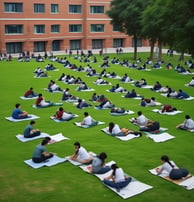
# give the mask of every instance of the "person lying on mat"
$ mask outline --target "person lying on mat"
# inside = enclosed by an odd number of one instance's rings
[[[78,99],[74,96],[70,94],[70,89],[68,88],[66,88],[63,93],[62,97],[62,101],[71,100],[76,100]]]
[[[25,138],[31,138],[37,136],[39,136],[41,133],[39,129],[34,129],[34,126],[36,122],[33,120],[32,120],[29,125],[28,124],[24,130],[23,134]]]
[[[112,171],[111,175],[107,177],[102,181],[104,184],[117,189],[117,191],[121,191],[119,190],[125,187],[131,182],[132,178],[130,177],[125,176],[123,169],[118,167],[117,164],[112,164],[111,167]]]
[[[66,121],[70,120],[75,116],[71,113],[69,113],[64,110],[63,107],[60,107],[57,111],[55,115],[54,116],[55,119],[61,120],[64,121],[62,120]]]
[[[159,131],[160,127],[160,123],[157,121],[153,121],[149,120],[145,126],[140,128],[140,131],[150,132]]]
[[[189,115],[186,115],[185,118],[185,120],[183,124],[180,124],[176,126],[176,128],[184,130],[190,130],[194,129],[194,122]]]
[[[125,109],[124,108],[120,108],[114,107],[109,111],[112,113],[116,113],[120,114],[125,113]]]
[[[85,82],[83,82],[80,84],[79,85],[76,89],[78,91],[85,90],[89,89],[88,88]]]
[[[109,123],[108,132],[113,136],[125,136],[130,134],[139,135],[141,136],[141,133],[139,132],[134,131],[127,128],[123,128],[121,129],[118,124],[115,124],[112,122]]]
[[[115,106],[116,105],[112,104],[112,102],[106,98],[106,100],[105,98],[103,102],[102,102],[97,106],[95,107],[102,108],[111,108]]]
[[[138,117],[132,119],[132,123],[138,124],[140,126],[144,126],[148,123],[148,119],[145,117],[141,111],[138,111],[137,115],[138,113]]]
[[[40,163],[43,162],[48,161],[48,159],[53,157],[54,154],[51,152],[46,152],[46,147],[49,142],[51,139],[50,137],[46,137],[46,138],[42,140],[41,144],[37,145],[34,150],[32,157],[32,161],[36,163]]]
[[[29,118],[28,113],[29,112],[23,111],[21,110],[21,106],[18,102],[15,106],[15,108],[12,113],[12,118],[17,119],[22,119]]]
[[[176,111],[178,110],[170,105],[164,105],[161,110],[162,113],[167,112],[171,112]]]
[[[92,166],[90,170],[92,173],[99,174],[103,174],[111,170],[112,169],[108,166],[106,166],[105,159],[107,158],[107,154],[105,152],[101,152],[99,155],[95,156],[93,160],[92,161]]]
[[[81,146],[79,142],[75,142],[74,145],[75,149],[75,153],[70,157],[70,159],[84,164],[90,163],[93,159],[93,157],[89,154],[85,148]]]
[[[170,158],[166,155],[162,155],[164,156],[161,156],[162,166],[160,168],[156,168],[156,171],[159,176],[163,171],[164,171],[168,172],[169,176],[170,179],[175,180],[183,179],[188,176],[189,176],[189,173],[187,169],[183,168],[178,168],[176,164],[172,161],[168,159]]]
[[[88,113],[89,112],[84,112],[84,118],[82,122],[81,121],[81,125],[89,125],[87,126],[97,125],[98,122],[93,119]]]
[[[75,106],[78,108],[82,109],[82,108],[91,106],[91,105],[87,103],[83,100],[82,99],[78,99],[78,104]]]
[[[190,97],[187,93],[182,91],[182,89],[179,89],[178,94],[177,92],[176,98],[180,99],[189,98]]]
[[[194,84],[194,77],[191,78],[193,79],[189,82],[189,86],[192,86],[193,88]]]
[[[37,99],[36,100],[36,107],[44,108],[45,107],[55,106],[59,106],[63,105],[60,103],[56,104],[58,103],[54,103],[49,101],[45,101],[44,96],[43,98],[42,94],[39,94]]]
[[[137,97],[137,94],[134,88],[133,90],[132,88],[131,92],[129,91],[126,93],[124,97],[127,98],[132,98]]]
[[[143,98],[142,97],[140,105],[143,106],[156,106],[156,102],[155,97],[151,97],[151,99]]]
[[[25,92],[24,97],[27,98],[31,98],[39,96],[35,93],[34,92],[32,87],[27,91]]]

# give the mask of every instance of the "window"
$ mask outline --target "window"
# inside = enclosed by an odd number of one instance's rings
[[[92,24],[91,27],[91,32],[104,32],[104,25],[102,24]]]
[[[90,13],[95,14],[103,14],[104,12],[104,6],[90,6]]]
[[[22,34],[23,32],[23,25],[5,25],[5,34]]]
[[[38,42],[34,42],[34,52],[45,52],[46,49],[44,48],[46,47],[45,43],[46,45],[45,41],[42,41]]]
[[[43,4],[34,4],[34,13],[44,13],[45,11],[45,5]]]
[[[52,51],[59,51],[60,49],[60,40],[54,40],[52,43],[52,49],[51,47]]]
[[[137,47],[142,47],[142,39],[137,39]],[[134,47],[135,43],[134,38],[132,38],[132,47]]]
[[[4,3],[4,11],[6,12],[21,13],[23,12],[23,4],[21,3]]]
[[[44,34],[45,32],[45,25],[34,25],[34,33],[37,34]]]
[[[69,5],[69,13],[82,13],[82,6],[80,5]]]
[[[118,32],[119,30],[119,26],[117,25],[113,25],[113,30],[114,32]]]
[[[6,50],[8,54],[15,53],[21,53],[22,51],[22,47],[23,43],[21,42],[15,42],[11,43],[6,43]]]
[[[119,47],[123,47],[123,39],[121,38],[122,39],[117,38],[119,39],[113,39],[113,47],[115,48]]]
[[[59,33],[60,31],[60,25],[51,25],[51,33]]]
[[[70,40],[70,49],[73,50],[81,50],[81,40]]]
[[[51,4],[50,11],[52,13],[58,13],[59,11],[58,4]]]
[[[69,32],[82,32],[82,25],[80,24],[76,24],[72,25],[69,25]]]
[[[92,42],[92,49],[103,49],[103,39],[93,39]]]

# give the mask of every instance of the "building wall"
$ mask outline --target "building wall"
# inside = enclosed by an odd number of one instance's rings
[[[70,49],[72,40],[80,40],[80,49],[90,49],[94,48],[92,44],[92,40],[96,40],[97,46],[100,39],[102,43],[102,48],[113,48],[113,39],[122,39],[123,41],[122,47],[132,47],[132,38],[124,34],[117,31],[113,31],[112,25],[110,23],[110,18],[104,13],[101,14],[97,13],[94,14],[90,13],[90,6],[104,6],[104,11],[108,10],[110,5],[111,0],[54,0],[56,1],[46,0],[42,1],[36,0],[28,1],[20,0],[22,1],[14,0],[4,0],[0,2],[0,51],[4,53],[12,51],[13,52],[18,50],[14,50],[15,44],[11,44],[11,45],[8,51],[5,44],[9,43],[20,43],[22,47],[22,51],[28,51],[33,52],[35,51],[35,47],[34,43],[38,42],[42,42],[45,46],[44,51],[49,51],[53,50],[52,43],[54,41],[60,45],[59,49],[62,50]],[[4,2],[11,3],[16,3],[18,2],[23,3],[23,13],[4,12]],[[5,34],[5,25],[19,25],[17,24],[23,25],[23,33],[19,34]],[[91,24],[104,24],[104,32],[91,32],[90,28]],[[45,13],[34,13],[34,3],[43,3],[45,6]],[[82,13],[69,13],[69,5],[82,5]],[[41,34],[34,34],[34,25],[45,25],[45,33]],[[69,32],[69,25],[76,25],[79,24],[83,27],[81,32]],[[59,9],[59,13],[51,13],[50,8],[51,4],[58,4]],[[60,25],[60,33],[51,33],[51,25]],[[141,45],[148,45],[146,41]]]

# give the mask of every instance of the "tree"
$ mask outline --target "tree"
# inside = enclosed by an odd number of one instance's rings
[[[134,42],[134,58],[136,61],[137,57],[137,41],[139,37],[140,39],[141,33],[141,23],[140,25],[141,15],[142,11],[144,10],[149,0],[113,0],[110,5],[110,10],[107,11],[107,15],[111,18],[111,25],[119,27],[119,32],[123,32],[130,36],[133,36]]]

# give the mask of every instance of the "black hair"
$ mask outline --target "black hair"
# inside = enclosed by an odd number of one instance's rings
[[[45,137],[45,139],[43,139],[41,145],[45,145],[49,143],[48,142],[52,139],[49,137]]]
[[[137,113],[139,116],[143,114],[142,113],[141,111],[137,111],[139,112]]]
[[[41,92],[39,95],[38,93],[38,97],[41,97],[42,96]]]
[[[74,146],[78,146],[80,149],[80,145],[81,146],[79,142],[75,142],[74,145]]]
[[[174,166],[170,161],[168,156],[167,155],[163,155],[162,157],[161,155],[161,160],[168,163],[173,169],[174,167]]]
[[[104,152],[102,152],[97,156],[100,160],[101,158],[102,164],[100,165],[104,165],[105,161],[106,157],[107,159],[107,154]]]
[[[17,108],[21,105],[18,103],[14,106]]]
[[[84,112],[84,116],[88,116],[89,115],[88,112]]]
[[[190,116],[188,115],[185,116],[186,119],[190,119]]]
[[[31,125],[35,124],[35,121],[33,119],[30,123]]]
[[[112,163],[111,168],[113,171],[112,175],[115,176],[116,170],[118,168],[117,164],[113,164]]]
[[[112,133],[112,131],[115,125],[113,122],[110,122],[109,125],[109,132]]]
[[[61,107],[60,106],[59,111],[63,111],[63,107]]]

